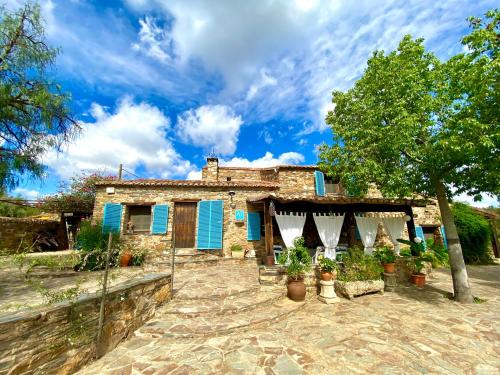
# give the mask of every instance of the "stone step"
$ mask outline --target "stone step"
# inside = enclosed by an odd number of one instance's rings
[[[201,287],[197,288],[193,288],[192,286],[184,286],[181,281],[176,282],[174,276],[174,300],[195,301],[203,301],[207,300],[220,301],[226,298],[233,297],[243,296],[247,294],[257,293],[260,289],[260,285],[249,285],[244,288],[239,287],[233,288],[227,285],[215,286],[208,288]]]
[[[163,318],[152,320],[135,332],[135,336],[147,338],[171,337],[176,338],[189,338],[203,336],[216,336],[251,329],[257,326],[269,324],[278,321],[291,314],[297,311],[304,306],[304,302],[294,302],[286,298],[284,298],[270,304],[258,305],[254,309],[241,311],[233,314],[230,313],[224,316],[213,315],[201,316],[194,318],[190,318],[179,315],[162,316]]]
[[[284,296],[283,288],[263,293],[258,289],[254,290],[250,290],[246,293],[238,293],[222,299],[175,299],[166,305],[156,314],[156,318],[169,319],[169,315],[177,315],[185,317],[194,317],[210,315],[215,316],[219,316],[236,313],[253,309],[258,306],[262,305],[271,304]]]

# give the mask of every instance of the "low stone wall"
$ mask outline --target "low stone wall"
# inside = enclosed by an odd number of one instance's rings
[[[38,233],[43,232],[49,232],[54,233],[59,246],[57,250],[66,249],[68,245],[66,233],[61,222],[56,220],[46,220],[27,218],[22,218],[0,217],[0,250],[9,253],[15,253],[18,249],[23,250],[24,247],[31,246],[37,237]]]
[[[97,349],[95,343],[97,331],[100,302],[100,295],[83,295],[75,302],[63,302],[41,310],[0,317],[0,374],[42,374],[49,373],[68,374],[73,373],[90,361],[95,355]],[[134,280],[118,285],[110,289],[107,297],[103,330],[103,338],[99,350],[102,354],[111,350],[154,315],[157,307],[170,299],[171,275],[148,275],[141,279]]]

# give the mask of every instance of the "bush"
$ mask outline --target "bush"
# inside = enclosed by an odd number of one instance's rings
[[[454,203],[452,209],[453,214],[459,237],[465,262],[468,264],[490,264],[493,263],[489,248],[491,233],[489,222],[479,214],[474,211],[469,205],[461,203]]]
[[[348,253],[342,256],[343,265],[337,279],[341,281],[354,281],[377,280],[382,278],[383,269],[378,260],[372,256],[365,254],[362,248],[356,247],[348,249]]]
[[[436,244],[432,238],[426,240],[427,250],[431,255],[431,262],[433,268],[445,267],[449,267],[449,259],[448,250],[442,245]]]
[[[377,259],[378,259],[381,264],[388,264],[395,263],[396,257],[395,253],[392,249],[387,246],[382,246],[384,247],[378,248],[374,251],[373,256]]]
[[[80,229],[76,237],[75,245],[75,249],[80,250],[80,262],[75,268],[78,270],[87,270],[91,271],[103,269],[105,266],[106,252],[107,248],[108,234],[103,232],[101,224],[93,224],[88,221],[84,221],[81,225]],[[118,233],[114,233],[112,241],[113,248],[110,260],[110,265],[113,266],[118,263],[120,240]]]
[[[303,237],[299,237],[294,240],[294,247],[287,249],[280,254],[278,261],[279,263],[287,266],[287,274],[291,279],[298,280],[303,278],[305,272],[309,271],[311,268],[312,260],[308,250],[304,244],[305,242]]]
[[[318,262],[322,272],[336,272],[338,271],[338,267],[337,263],[333,260],[329,258],[327,258],[323,256],[319,256],[318,258]]]

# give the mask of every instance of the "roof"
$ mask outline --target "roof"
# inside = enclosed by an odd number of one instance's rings
[[[423,199],[409,199],[403,198],[399,199],[383,198],[373,198],[351,197],[342,196],[320,197],[312,195],[280,194],[270,193],[253,197],[250,197],[246,200],[251,203],[256,203],[271,199],[281,203],[302,202],[307,202],[321,204],[351,204],[355,203],[368,204],[402,205],[405,205],[421,207],[425,207],[429,202]]]
[[[491,210],[476,207],[472,207],[477,213],[489,219],[500,219],[500,215],[494,212],[495,211],[489,211]]]
[[[243,187],[254,188],[267,188],[271,189],[278,188],[279,184],[275,182],[265,181],[252,181],[248,180],[242,181],[218,181],[196,180],[178,180],[156,179],[136,179],[134,180],[115,180],[111,181],[109,180],[96,182],[96,186],[168,186],[191,187],[212,187],[235,188]]]
[[[278,166],[266,167],[246,167],[222,166],[218,166],[219,169],[232,170],[240,170],[261,171],[268,171],[276,169],[278,170],[281,169],[304,170],[318,170],[318,167],[314,165],[276,165]],[[206,169],[207,168],[206,164],[202,169]]]

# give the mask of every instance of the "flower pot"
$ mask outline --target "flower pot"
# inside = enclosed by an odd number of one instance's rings
[[[332,278],[333,276],[331,272],[323,271],[321,271],[321,280],[325,281],[329,281],[333,279]]]
[[[306,292],[306,287],[303,280],[302,279],[298,280],[294,280],[292,279],[288,281],[287,288],[287,295],[291,300],[296,301],[303,301],[305,300]]]
[[[125,252],[120,255],[120,266],[123,267],[127,267],[129,264],[132,258],[132,253],[128,251]]]
[[[265,259],[265,265],[268,266],[274,266],[275,264],[274,256],[272,255],[270,256],[266,256]]]
[[[395,263],[385,263],[387,264],[383,264],[385,274],[386,273],[394,273],[395,271]]]
[[[412,274],[411,277],[411,282],[417,286],[418,287],[424,287],[426,279],[426,275],[424,274]]]

